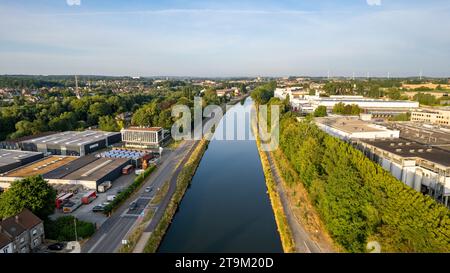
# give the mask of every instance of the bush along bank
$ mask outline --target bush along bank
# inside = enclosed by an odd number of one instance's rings
[[[288,114],[282,119],[280,129],[280,148],[299,176],[299,180],[291,180],[290,183],[303,183],[332,238],[348,252],[366,252],[368,243],[376,242],[380,245],[382,252],[450,252],[450,211],[445,207],[439,204],[430,197],[422,194],[409,187],[398,180],[380,166],[369,159],[361,152],[349,144],[329,135],[322,131],[311,121],[307,119],[301,122],[297,121],[295,117]]]
[[[209,141],[205,139],[202,139],[197,146],[184,166],[177,179],[176,189],[160,221],[148,240],[144,249],[144,253],[152,253],[156,252],[165,234],[178,207],[178,206],[182,199],[186,190],[192,179],[200,162],[203,155],[207,148]]]
[[[125,190],[118,194],[116,196],[109,206],[108,204],[105,208],[104,212],[105,214],[109,214],[115,209],[123,202],[131,196],[134,192],[140,188],[145,181],[148,176],[156,169],[155,165],[148,167],[143,173],[136,177],[132,184],[129,185]]]

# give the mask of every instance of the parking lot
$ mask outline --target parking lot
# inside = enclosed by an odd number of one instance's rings
[[[120,190],[125,188],[133,182],[136,177],[135,173],[131,171],[131,173],[127,175],[123,175],[117,179],[113,181],[112,186],[110,189],[103,193],[97,193],[97,198],[89,204],[80,206],[78,209],[71,213],[63,213],[62,211],[58,211],[54,214],[50,216],[53,219],[63,216],[67,215],[71,215],[76,217],[80,220],[95,223],[98,229],[101,225],[105,222],[107,218],[102,212],[93,212],[92,210],[95,206],[103,204],[107,201],[107,196],[112,195],[116,195]]]

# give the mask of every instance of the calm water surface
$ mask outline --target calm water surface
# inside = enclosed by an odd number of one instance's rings
[[[164,253],[173,252],[283,252],[273,213],[267,191],[258,151],[254,140],[212,140],[202,159],[195,175],[166,234],[158,251]],[[236,112],[238,119],[245,119],[245,113],[249,113],[252,103],[251,99],[247,99],[243,105],[237,104],[232,111],[228,112],[216,131],[216,135],[220,133],[226,118]],[[251,134],[248,124],[246,128],[247,134]]]

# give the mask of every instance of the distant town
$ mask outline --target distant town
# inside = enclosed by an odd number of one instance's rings
[[[274,152],[259,152],[273,209],[284,211],[275,220],[284,252],[365,252],[369,236],[376,237],[389,252],[449,251],[448,226],[435,226],[439,231],[432,239],[428,233],[413,239],[398,230],[429,225],[448,220],[450,186],[450,80],[446,78],[334,78],[330,77],[242,78],[169,78],[82,76],[36,76],[0,75],[0,219],[0,253],[51,252],[157,252],[166,233],[187,188],[196,172],[208,145],[206,140],[172,141],[170,130],[176,119],[171,116],[171,107],[180,104],[193,108],[193,97],[202,97],[204,105],[246,104],[251,100],[256,104],[279,105],[282,110],[280,148]],[[333,217],[354,218],[357,229],[333,224]],[[407,206],[402,217],[396,215],[395,207]],[[335,167],[354,174],[351,179],[338,172]],[[328,153],[334,149],[336,154],[345,152],[339,160]],[[430,239],[426,246],[409,240]],[[360,202],[355,208],[346,207],[346,202]],[[299,193],[306,205],[296,206]],[[424,224],[429,214],[441,215]],[[301,228],[306,236],[297,237],[295,230]],[[390,221],[391,217],[401,217],[398,221]],[[411,217],[417,222],[409,223]]]

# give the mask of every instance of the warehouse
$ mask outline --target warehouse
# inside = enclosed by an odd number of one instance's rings
[[[92,189],[96,189],[97,185],[105,181],[112,181],[121,176],[122,168],[131,163],[129,159],[117,158],[100,158],[90,155],[83,157],[51,156],[31,164],[0,175],[0,187],[5,188],[9,188],[11,182],[31,176],[40,175],[51,184],[56,185],[64,184],[69,185],[80,185],[86,188]]]
[[[49,179],[50,184],[51,182],[59,183],[63,182],[73,184],[80,184],[90,189],[96,189],[99,184],[105,181],[112,181],[120,177],[122,173],[122,169],[130,163],[129,159],[98,158],[96,158],[98,159],[59,179],[54,181],[51,179]]]
[[[44,157],[42,153],[30,152],[14,150],[4,150],[0,149],[0,173],[2,173],[7,172],[11,170],[30,163],[40,159]]]
[[[20,143],[22,150],[40,152],[47,154],[56,155],[79,156],[83,156],[107,147],[113,144],[121,141],[121,134],[116,132],[108,132],[87,130],[82,132],[70,131],[58,133],[42,137],[26,140]]]
[[[362,120],[357,117],[343,117],[339,116],[337,117],[332,117],[316,118],[315,121],[318,127],[327,133],[331,135],[339,138],[343,140],[360,139],[368,139],[391,138],[399,138],[399,130],[390,130],[383,126],[368,122]]]
[[[26,177],[39,175],[43,175],[53,170],[65,165],[74,160],[78,158],[74,157],[54,156],[50,156],[44,158],[40,160],[24,166],[17,168],[5,173],[0,174],[0,187],[5,188],[9,188],[11,182],[22,179]]]
[[[122,175],[122,168],[129,164],[131,160],[122,158],[100,158],[92,156],[88,156],[80,158],[43,175],[46,180],[53,184],[78,184],[90,189],[96,189],[97,185],[105,181],[113,181]]]
[[[450,195],[450,152],[405,139],[399,138],[400,139],[378,140],[364,140],[358,141],[357,147],[364,152],[364,154],[372,160],[380,165],[398,179],[416,190],[430,195],[438,201],[443,203],[448,206],[448,199]]]

